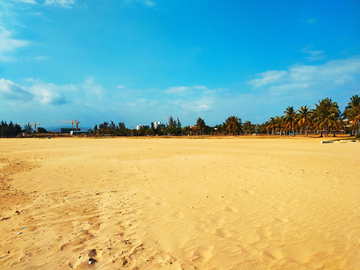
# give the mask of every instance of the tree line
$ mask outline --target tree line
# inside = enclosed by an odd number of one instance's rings
[[[329,98],[324,99],[315,104],[315,108],[311,110],[310,106],[301,106],[297,111],[291,105],[285,109],[284,114],[285,115],[272,117],[262,125],[262,132],[273,135],[277,134],[279,135],[290,134],[288,135],[302,134],[304,133],[306,137],[310,131],[321,136],[327,136],[332,133],[334,137],[336,132],[345,132],[348,128],[351,133],[355,133],[359,128],[360,118],[360,104],[359,95],[355,95],[350,98],[350,101],[342,114],[339,108],[338,103]]]
[[[0,124],[0,137],[15,137],[19,135],[20,134],[24,133],[28,135],[32,133],[33,133],[33,129],[30,123],[26,124],[22,129],[21,126],[19,124],[15,123],[15,125],[11,120],[8,124],[6,121],[1,121]],[[47,133],[46,129],[41,127],[40,126],[37,130],[37,133]]]
[[[329,98],[324,99],[315,104],[315,108],[311,110],[310,106],[305,105],[296,110],[293,106],[289,106],[284,110],[284,115],[271,117],[269,120],[262,124],[254,124],[247,120],[243,123],[240,117],[234,116],[227,117],[224,122],[213,127],[206,125],[205,120],[199,117],[193,126],[182,126],[179,118],[170,117],[165,127],[145,127],[138,129],[127,129],[122,121],[117,125],[112,122],[105,122],[93,128],[92,132],[99,135],[128,136],[159,136],[170,135],[174,136],[199,135],[249,135],[254,133],[258,134],[277,135],[292,135],[303,134],[307,136],[310,132],[323,136],[327,136],[331,134],[335,137],[336,132],[344,132],[348,131],[352,133],[359,129],[360,117],[360,108],[359,95],[353,95],[350,99],[343,113],[339,109],[338,103]]]

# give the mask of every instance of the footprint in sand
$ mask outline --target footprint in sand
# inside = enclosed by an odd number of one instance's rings
[[[225,218],[221,217],[222,218],[218,217],[211,220],[211,221],[216,224],[223,224],[224,220],[224,219]]]
[[[285,218],[276,218],[275,217],[274,222],[282,223],[286,223],[289,222],[289,219]]]
[[[227,238],[231,236],[231,233],[227,230],[221,229],[217,229],[215,233],[215,235],[216,235],[222,238]]]
[[[173,213],[172,211],[172,216],[178,218],[183,218],[185,216],[183,212],[181,211],[174,211]]]
[[[155,205],[158,206],[165,206],[166,204],[166,202],[164,201],[160,202],[156,202]]]
[[[234,212],[232,213],[237,212],[238,212],[238,209],[234,207],[225,207],[225,210],[229,212]]]
[[[268,240],[270,240],[272,235],[273,234],[269,231],[267,230],[261,230],[259,233],[259,234],[261,237],[262,238]]]
[[[214,246],[208,246],[206,247],[201,247],[197,249],[194,253],[194,255],[200,257],[203,261],[204,262],[208,261],[212,256],[212,251],[214,248]]]
[[[265,262],[269,262],[280,259],[284,257],[281,251],[279,250],[267,250],[269,251],[264,251],[262,257],[262,258]]]

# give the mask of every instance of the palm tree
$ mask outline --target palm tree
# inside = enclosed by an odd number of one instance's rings
[[[276,118],[274,117],[270,117],[269,121],[270,125],[271,130],[272,128],[272,135],[274,135],[274,133],[276,125]]]
[[[246,121],[243,126],[244,131],[248,131],[249,132],[249,136],[250,135],[252,127],[251,121]],[[245,134],[246,136],[246,133]]]
[[[284,124],[284,116],[275,116],[275,122],[276,122],[275,126],[278,131],[279,129],[279,134],[282,135],[282,131]]]
[[[190,126],[185,126],[182,130],[183,134],[185,135],[189,135],[191,133],[191,129]]]
[[[194,125],[194,129],[195,131],[199,131],[201,135],[204,133],[206,126],[205,121],[201,118],[199,117],[197,120],[197,122],[195,126]]]
[[[339,118],[337,122],[337,124],[339,131],[345,132],[346,126],[346,122],[343,118]]]
[[[269,135],[270,125],[269,121],[267,121],[261,125],[261,131],[267,134],[268,135]]]
[[[295,131],[296,119],[297,119],[295,110],[294,110],[293,106],[288,106],[284,112],[285,113],[284,118],[285,124],[285,128],[290,130],[291,128],[294,137],[295,135]]]
[[[343,114],[345,118],[347,118],[349,123],[353,126],[354,130],[354,134],[357,126],[358,127],[360,120],[360,100],[359,95],[355,95],[350,98],[350,101]]]
[[[216,125],[214,128],[216,136],[217,135],[222,134],[224,130],[224,126],[220,124]]]
[[[337,126],[337,120],[339,119],[340,115],[340,111],[339,111],[337,102],[333,102],[331,98],[327,98],[320,101],[319,100],[319,104],[315,104],[316,107],[313,113],[314,122],[315,126],[321,130],[321,138],[323,135],[323,130],[325,130],[325,135],[327,136],[331,128],[335,129]],[[335,133],[334,131],[334,135],[335,137]]]
[[[225,128],[225,130],[229,131],[232,135],[235,135],[237,130],[239,129],[240,131],[241,127],[241,119],[235,116],[231,116],[227,118],[224,124]]]
[[[298,114],[297,120],[297,124],[300,128],[301,126],[304,128],[305,132],[305,136],[307,136],[307,127],[311,125],[312,110],[310,110],[310,106],[308,106],[304,105],[306,106],[301,106],[300,109],[297,110]]]

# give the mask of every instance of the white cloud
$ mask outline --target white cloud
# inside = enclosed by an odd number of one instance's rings
[[[146,106],[154,106],[158,104],[158,101],[156,100],[151,100],[143,98],[139,99],[137,99],[136,102],[137,105]]]
[[[123,1],[127,4],[130,4],[135,2],[139,2],[145,5],[146,6],[151,7],[155,5],[155,3],[153,1],[149,0],[125,0]]]
[[[281,71],[272,70],[262,73],[256,75],[263,77],[261,78],[254,79],[248,82],[249,83],[253,85],[253,86],[257,88],[268,84],[271,83],[276,82],[280,80],[286,76],[288,74],[287,71]]]
[[[21,86],[9,80],[2,78],[0,81],[0,97],[5,100],[11,100],[32,101],[36,100],[43,104],[61,105],[69,102],[65,97],[65,92],[73,92],[77,90],[75,86],[71,84],[69,85],[56,85],[51,83],[47,83],[37,80],[30,78],[25,80],[32,86],[29,87]]]
[[[118,85],[117,88],[120,89],[125,89],[125,86],[123,85]]]
[[[274,95],[280,95],[292,91],[307,91],[307,93],[328,89],[334,89],[338,87],[343,86],[356,81],[355,75],[356,76],[360,74],[360,57],[356,57],[354,58],[333,60],[321,65],[304,65],[294,66],[288,69],[288,71],[268,71],[260,74],[262,78],[252,80],[247,82],[257,88],[267,86],[270,93]]]
[[[35,97],[38,100],[43,104],[60,105],[61,105],[65,104],[70,102],[66,99],[64,93],[68,91],[76,91],[76,87],[73,85],[56,85],[51,83],[47,83],[37,80],[31,79],[26,80],[33,83],[33,84],[29,89],[29,90]]]
[[[192,87],[195,89],[203,90],[207,90],[207,87],[205,86],[200,85],[196,85]]]
[[[32,4],[36,4],[38,3],[34,0],[11,0],[14,2],[18,2]]]
[[[202,110],[206,110],[210,109],[210,106],[205,104],[201,104],[203,105],[199,105],[198,108],[198,109]]]
[[[182,93],[190,89],[189,87],[181,86],[179,87],[171,87],[166,90],[165,93],[175,94]]]
[[[16,59],[10,54],[14,52],[19,48],[21,48],[27,46],[30,42],[24,40],[14,39],[13,36],[13,32],[9,31],[3,27],[0,26],[0,61],[13,61]]]
[[[199,113],[203,114],[206,112],[212,111],[214,103],[223,98],[219,96],[219,92],[226,90],[228,90],[224,88],[210,89],[204,85],[196,85],[188,87],[189,86],[172,87],[168,88],[164,93],[176,94],[177,98],[176,100],[172,99],[170,101],[167,97],[161,104],[168,104],[166,110],[173,110],[180,111],[184,115],[190,115],[194,113],[198,114]],[[171,95],[170,98],[174,98]]]
[[[203,97],[198,100],[188,102],[186,101],[180,101],[181,108],[184,110],[184,113],[193,112],[197,112],[206,111],[210,110],[212,105],[214,102],[214,97],[206,96],[207,97]]]
[[[15,83],[9,80],[5,80],[3,77],[1,80],[0,78],[0,97],[4,99],[11,100],[19,100],[28,101],[34,98],[34,95],[26,89]]]
[[[184,86],[174,87],[170,87],[166,90],[163,93],[174,94],[182,95],[190,93],[190,92],[195,93],[201,93],[203,94],[215,92],[221,89],[208,89],[206,86],[202,85],[195,85],[190,87]],[[191,91],[194,90],[196,91]]]
[[[75,0],[45,0],[45,5],[51,5],[60,6],[66,8],[71,8],[73,7],[71,6],[75,4]]]
[[[46,104],[61,105],[67,103],[66,99],[59,94],[54,91],[55,86],[50,84],[48,85],[35,85],[30,88],[30,89],[41,103]]]

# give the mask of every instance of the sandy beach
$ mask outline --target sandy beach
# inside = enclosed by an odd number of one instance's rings
[[[0,269],[258,269],[360,269],[360,143],[342,143],[320,144],[321,139],[296,138],[280,139],[245,139],[241,138],[219,139],[126,139],[57,138],[53,139],[0,139]]]

